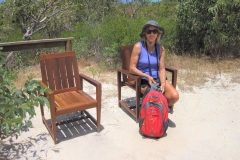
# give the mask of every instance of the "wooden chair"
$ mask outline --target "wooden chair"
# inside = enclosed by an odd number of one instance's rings
[[[130,57],[132,52],[133,46],[134,45],[131,45],[127,46],[121,46],[120,49],[121,60],[122,64],[122,68],[121,69],[117,69],[117,79],[118,93],[118,97],[119,107],[123,106],[135,119],[138,124],[139,115],[140,103],[140,98],[142,95],[140,91],[141,87],[140,85],[141,81],[141,77],[136,75],[131,74],[129,71]],[[122,92],[121,88],[124,86],[127,86],[134,90],[135,90],[135,105],[133,106],[129,106],[128,103],[124,102],[121,97],[122,93]],[[171,81],[172,85],[176,88],[177,76],[177,70],[169,67],[166,67],[166,71],[171,73]],[[173,106],[170,106],[170,113],[173,113]]]
[[[90,118],[97,127],[97,132],[101,131],[100,130],[101,104],[101,95],[102,89],[100,83],[78,72],[78,67],[75,53],[72,51],[68,52],[63,52],[59,53],[47,54],[40,55],[40,63],[42,78],[42,83],[51,89],[51,91],[46,93],[44,94],[48,99],[50,103],[50,108],[51,124],[48,123],[45,117],[44,112],[43,106],[40,106],[43,123],[45,124],[51,135],[56,145],[56,141],[57,143],[56,126],[59,125],[64,124],[83,119]],[[96,87],[96,97],[95,99],[83,91],[83,79]],[[56,122],[56,117],[58,116],[81,111],[81,116],[75,119],[68,120],[59,122]],[[92,117],[85,109],[96,107],[97,115],[97,120]]]

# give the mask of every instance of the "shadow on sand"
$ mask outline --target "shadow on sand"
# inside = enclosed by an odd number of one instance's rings
[[[85,119],[81,120],[57,126],[57,143],[60,143],[64,141],[88,134],[92,133],[97,132],[97,128],[95,124],[89,119]],[[73,115],[67,115],[65,116],[61,116],[57,118],[58,123],[59,122],[71,119],[72,117],[73,119]],[[80,114],[76,113],[78,114],[75,113],[74,118],[78,117],[79,116],[80,118]],[[101,127],[100,132],[105,128],[101,125]]]
[[[28,136],[23,140],[20,142],[16,142],[16,140],[11,143],[7,140],[3,141],[0,145],[0,160],[3,159],[38,159],[47,158],[47,154],[49,151],[57,153],[60,151],[60,147],[59,149],[57,144],[55,146],[51,136],[48,132],[47,127],[44,133],[39,134],[36,136]],[[97,128],[95,125],[91,120],[85,119],[86,120],[82,120],[70,123],[57,126],[57,142],[58,144],[62,142],[82,136],[92,133],[97,132]],[[61,116],[57,118],[58,122],[62,120],[69,119],[73,117],[73,116],[74,115],[70,114],[69,115]],[[102,127],[101,125],[101,132],[104,128],[103,125]],[[26,132],[31,132],[31,130],[30,130]],[[49,140],[50,138],[50,144],[49,142],[48,138]]]

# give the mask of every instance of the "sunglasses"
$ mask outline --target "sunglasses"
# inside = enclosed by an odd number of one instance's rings
[[[152,30],[146,30],[146,33],[149,34],[154,33],[152,34],[157,34],[158,32],[158,30],[156,29]]]

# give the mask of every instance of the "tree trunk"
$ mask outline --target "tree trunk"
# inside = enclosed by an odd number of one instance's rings
[[[10,52],[6,58],[6,67],[9,69],[16,68],[14,67],[18,66],[17,58],[15,54],[13,53],[15,52]]]

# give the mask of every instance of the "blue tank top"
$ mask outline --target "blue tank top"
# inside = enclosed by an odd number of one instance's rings
[[[141,49],[138,62],[137,64],[137,68],[144,73],[148,75],[150,75],[149,70],[149,63],[150,63],[152,75],[153,78],[160,78],[158,77],[160,74],[159,70],[160,56],[160,46],[161,45],[157,44],[157,52],[158,52],[156,55],[156,50],[154,53],[150,54],[148,53],[146,49],[143,41],[139,42],[141,46]],[[144,77],[142,77],[142,79],[147,79]],[[148,59],[148,55],[149,57],[149,62]],[[157,59],[158,56],[158,61]],[[158,75],[157,73],[158,70]]]

